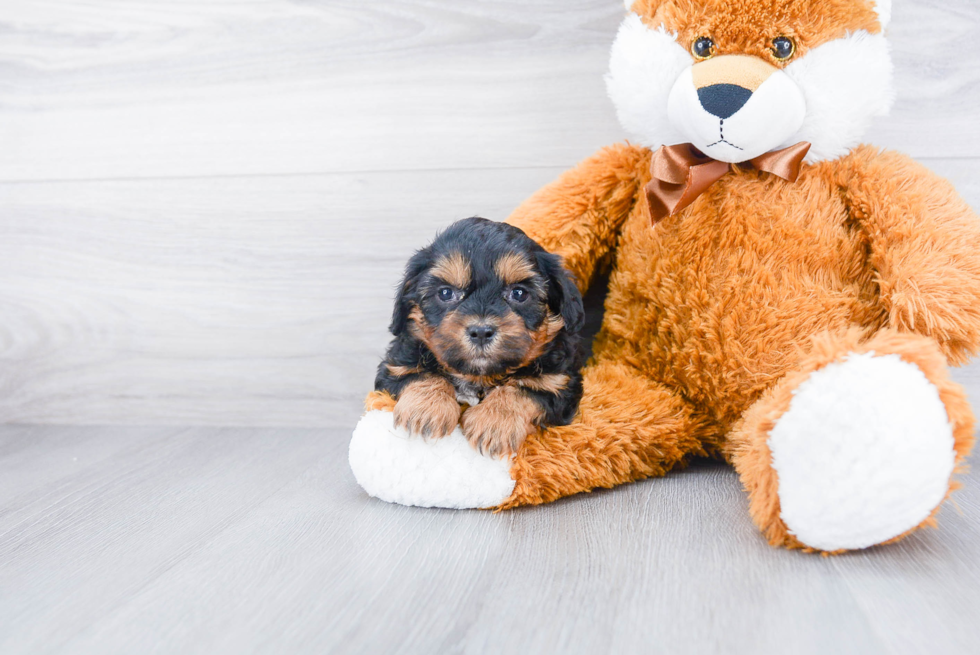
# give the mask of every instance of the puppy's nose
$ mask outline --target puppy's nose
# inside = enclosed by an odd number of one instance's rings
[[[722,119],[728,119],[742,108],[753,94],[752,90],[733,84],[722,83],[708,86],[697,90],[700,103],[705,110],[713,115]]]
[[[487,325],[475,325],[469,327],[467,331],[470,339],[478,345],[483,346],[487,344],[494,336],[496,331],[494,327]]]

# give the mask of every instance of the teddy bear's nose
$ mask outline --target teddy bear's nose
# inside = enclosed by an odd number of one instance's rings
[[[734,84],[724,83],[719,83],[700,88],[697,92],[700,103],[704,109],[713,115],[723,119],[728,119],[742,108],[753,94],[751,90]]]

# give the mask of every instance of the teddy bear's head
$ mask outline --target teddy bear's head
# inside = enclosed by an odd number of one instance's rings
[[[886,114],[892,103],[892,66],[884,31],[890,16],[891,0],[625,0],[629,15],[622,24],[612,50],[607,86],[622,124],[641,144],[650,148],[688,142],[712,158],[731,163],[747,161],[765,153],[805,141],[812,144],[807,160],[813,162],[841,157],[858,144],[873,117]]]

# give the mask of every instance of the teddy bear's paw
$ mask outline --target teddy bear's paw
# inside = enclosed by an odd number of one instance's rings
[[[510,458],[496,459],[482,456],[472,448],[458,427],[448,436],[438,439],[427,439],[409,434],[405,429],[395,426],[391,412],[375,410],[365,414],[355,428],[349,448],[349,463],[357,481],[368,494],[388,502],[421,507],[466,508],[483,508],[497,506],[512,494],[515,484],[510,475]]]
[[[955,460],[953,430],[937,389],[916,366],[895,355],[876,356],[873,352],[849,355],[847,359],[816,371],[796,389],[790,407],[776,422],[767,439],[778,481],[781,517],[790,532],[806,546],[827,551],[864,548],[896,538],[924,522],[947,496]]]

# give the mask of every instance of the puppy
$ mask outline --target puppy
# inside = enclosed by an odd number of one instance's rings
[[[470,443],[482,453],[495,457],[514,453],[537,426],[569,424],[575,414],[582,394],[580,336],[584,320],[582,297],[556,255],[549,254],[516,227],[476,217],[457,221],[411,258],[396,298],[390,331],[395,335],[378,370],[374,388],[395,397],[394,422],[414,433],[438,438],[451,433],[458,423]]]

